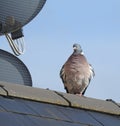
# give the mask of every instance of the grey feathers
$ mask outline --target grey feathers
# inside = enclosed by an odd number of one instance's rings
[[[74,44],[73,47],[74,52],[73,53],[68,59],[62,67],[60,71],[60,76],[64,85],[64,89],[65,88],[67,93],[75,94],[79,94],[84,95],[85,92],[90,82],[92,77],[94,77],[95,73],[94,74],[94,70],[91,65],[91,64],[88,63],[87,60],[83,54],[81,47],[79,44]]]

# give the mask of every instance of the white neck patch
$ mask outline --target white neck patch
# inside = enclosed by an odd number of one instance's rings
[[[84,55],[84,52],[81,52],[81,55]]]

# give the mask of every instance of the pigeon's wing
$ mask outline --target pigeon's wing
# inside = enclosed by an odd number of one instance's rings
[[[89,78],[87,79],[89,79],[89,83],[90,83],[91,79],[95,76],[95,72],[94,69],[91,64],[89,64],[90,74]],[[88,83],[88,85],[82,93],[82,95],[84,95],[86,91],[87,87],[88,89],[89,84]]]

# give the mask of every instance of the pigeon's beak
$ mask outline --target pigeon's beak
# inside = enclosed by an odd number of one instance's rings
[[[74,46],[73,49],[74,50],[78,49]]]

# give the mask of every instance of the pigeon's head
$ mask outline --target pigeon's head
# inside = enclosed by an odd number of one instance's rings
[[[74,53],[79,54],[83,54],[83,53],[82,49],[80,45],[75,43],[74,45],[73,43],[73,47]]]

